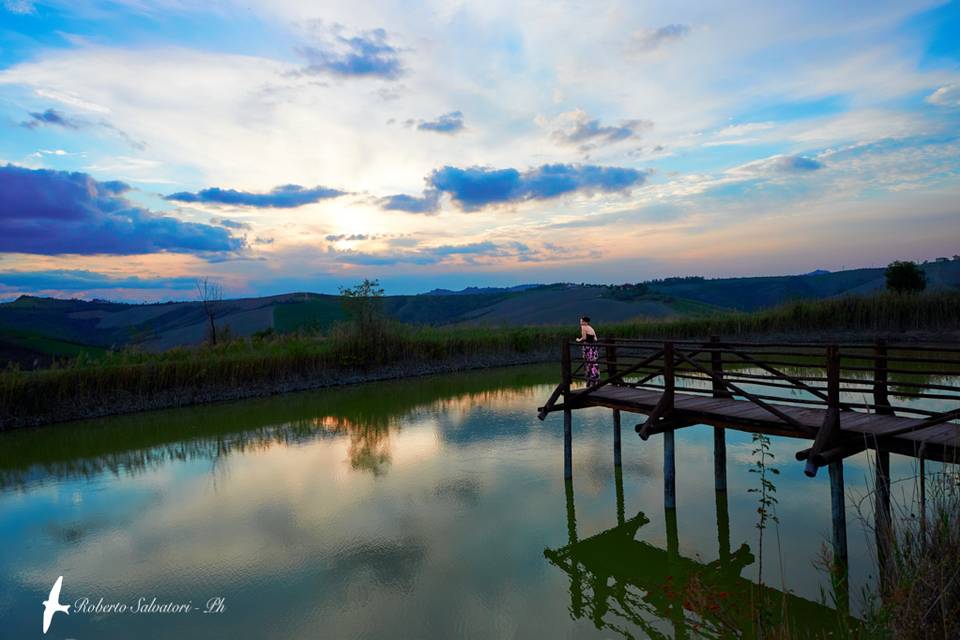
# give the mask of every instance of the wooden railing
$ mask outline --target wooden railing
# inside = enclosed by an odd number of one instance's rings
[[[756,404],[778,421],[815,439],[812,447],[797,454],[800,460],[813,456],[818,467],[849,454],[862,443],[840,437],[839,426],[841,413],[852,411],[917,418],[913,425],[883,435],[891,437],[960,419],[960,346],[891,344],[881,340],[874,343],[761,343],[724,341],[716,336],[707,341],[626,339],[604,340],[592,344],[598,348],[601,378],[587,381],[581,342],[563,340],[561,356],[562,379],[547,404],[540,411],[543,418],[562,396],[565,403],[576,397],[582,399],[609,385],[661,391],[661,398],[644,425],[648,428],[670,415],[677,393],[737,399]],[[782,410],[784,405],[826,409],[823,425],[816,429],[801,423]]]

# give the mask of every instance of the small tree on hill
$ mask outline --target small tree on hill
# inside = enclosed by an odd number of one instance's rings
[[[364,279],[361,283],[353,287],[339,287],[341,303],[346,313],[354,323],[361,335],[369,336],[379,329],[383,320],[383,313],[382,298],[384,294],[384,289],[380,287],[379,280]]]
[[[215,321],[215,312],[223,298],[223,292],[221,284],[206,277],[196,279],[196,288],[198,297],[209,323],[209,340],[211,345],[217,345],[217,331]]]
[[[913,293],[923,291],[926,287],[926,274],[917,264],[911,261],[894,261],[888,265],[885,273],[887,289],[893,291],[901,293]]]

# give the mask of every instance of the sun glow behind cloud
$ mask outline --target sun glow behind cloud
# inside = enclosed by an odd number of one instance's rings
[[[37,235],[0,253],[0,297],[32,292],[143,299],[184,296],[178,285],[199,274],[220,277],[231,295],[279,293],[290,290],[332,291],[361,277],[381,277],[390,292],[414,292],[442,286],[564,280],[629,281],[675,274],[728,275],[809,271],[955,253],[959,238],[960,155],[958,151],[960,60],[956,44],[944,46],[937,27],[956,18],[957,6],[895,2],[794,5],[702,3],[695,10],[664,2],[640,9],[628,1],[586,6],[537,2],[433,3],[407,4],[331,2],[320,13],[297,2],[199,3],[155,1],[106,5],[53,2],[0,16],[34,44],[9,46],[0,61],[0,158],[23,171],[76,171],[92,184],[126,183],[125,201],[140,215],[220,240],[220,246],[199,246],[197,238],[158,245],[147,237],[125,236],[138,255],[122,255],[114,227],[98,227],[54,246],[53,229],[0,196],[0,222]]]

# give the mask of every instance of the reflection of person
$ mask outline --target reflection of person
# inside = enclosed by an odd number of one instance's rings
[[[599,347],[595,344],[591,344],[597,342],[597,334],[590,324],[590,318],[584,315],[580,320],[581,336],[576,341],[586,343],[582,348],[582,352],[585,365],[586,376],[588,385],[598,384],[600,375],[599,361]]]

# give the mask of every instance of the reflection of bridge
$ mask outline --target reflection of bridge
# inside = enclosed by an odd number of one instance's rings
[[[714,425],[715,489],[726,491],[725,428],[812,440],[812,445],[797,452],[797,459],[806,462],[805,473],[813,477],[821,466],[829,466],[833,521],[833,549],[838,568],[846,568],[847,550],[842,459],[871,448],[876,452],[875,515],[881,577],[886,573],[892,529],[890,501],[889,455],[892,451],[920,459],[920,520],[925,519],[924,460],[932,459],[951,463],[960,459],[960,386],[941,379],[960,376],[960,349],[955,346],[893,346],[881,341],[873,345],[734,343],[712,338],[708,341],[607,340],[595,344],[602,375],[589,379],[579,353],[584,344],[564,340],[561,352],[561,381],[539,413],[541,420],[552,411],[564,411],[564,478],[572,478],[572,410],[601,406],[613,409],[615,461],[620,464],[620,411],[647,415],[647,419],[635,428],[643,440],[661,432],[664,437],[664,490],[666,510],[675,509],[675,430],[697,424]],[[576,380],[586,381],[586,387],[573,389]],[[920,407],[914,400],[931,403]]]
[[[731,553],[725,492],[717,492],[718,559],[706,563],[680,556],[679,551],[676,510],[666,510],[667,550],[636,539],[638,530],[650,522],[642,512],[627,521],[623,515],[622,472],[616,467],[618,507],[618,525],[585,539],[578,539],[571,479],[566,481],[568,544],[560,548],[544,550],[545,557],[570,577],[571,615],[576,619],[590,619],[597,629],[607,629],[629,638],[635,637],[628,625],[633,625],[649,638],[671,637],[662,629],[672,627],[672,637],[680,639],[693,632],[702,637],[756,637],[756,607],[765,606],[767,624],[778,624],[786,610],[786,626],[792,630],[805,633],[820,633],[836,629],[839,613],[828,607],[794,595],[756,584],[740,575],[755,559],[746,543]]]

